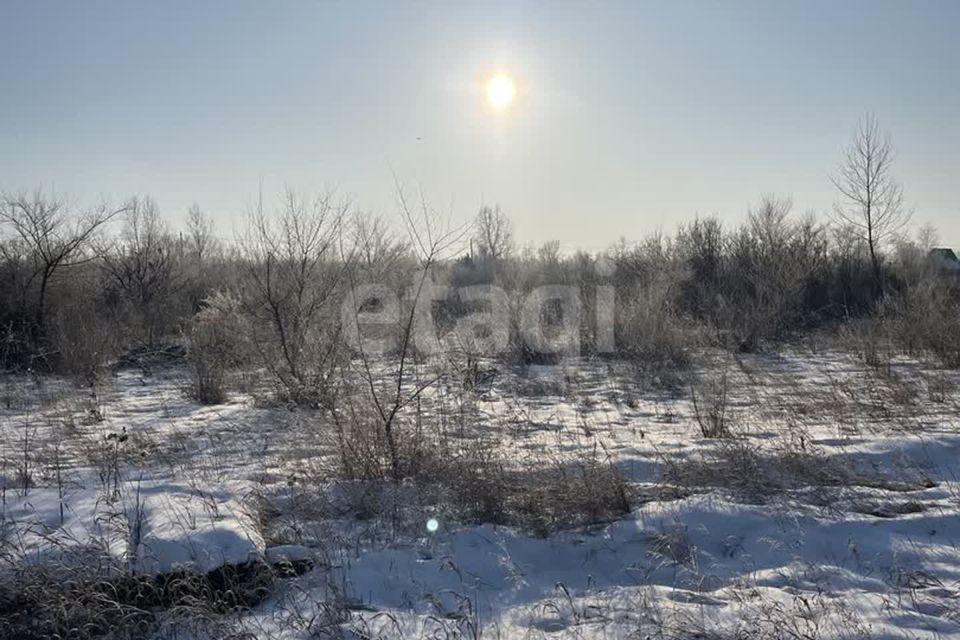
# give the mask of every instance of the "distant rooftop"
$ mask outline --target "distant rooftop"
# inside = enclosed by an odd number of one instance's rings
[[[932,248],[928,255],[928,259],[938,267],[943,270],[956,271],[960,271],[960,261],[953,249],[947,248]]]

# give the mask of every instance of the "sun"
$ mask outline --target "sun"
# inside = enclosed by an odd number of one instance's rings
[[[516,93],[516,87],[512,78],[506,74],[500,73],[491,77],[486,84],[486,94],[487,100],[491,107],[499,112],[505,110],[513,103]]]

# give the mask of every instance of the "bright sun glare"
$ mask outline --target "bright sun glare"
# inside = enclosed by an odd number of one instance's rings
[[[501,111],[507,109],[512,103],[515,97],[516,89],[513,79],[507,75],[502,73],[493,76],[487,81],[486,88],[486,94],[489,104],[496,110]]]

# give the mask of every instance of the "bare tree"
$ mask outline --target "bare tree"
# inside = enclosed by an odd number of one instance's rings
[[[4,311],[22,310],[25,305],[29,279],[32,264],[30,247],[19,237],[0,237],[0,300],[2,300]]]
[[[852,230],[866,242],[870,257],[877,293],[882,295],[883,287],[881,274],[879,250],[892,236],[908,223],[912,214],[904,208],[902,186],[892,177],[891,171],[894,155],[889,137],[883,134],[874,115],[868,113],[860,121],[850,145],[845,149],[840,168],[832,180],[841,197],[834,207],[835,216],[838,223]]]
[[[509,255],[513,248],[513,233],[512,224],[508,217],[503,214],[499,206],[493,208],[485,206],[480,209],[475,222],[474,242],[480,256],[490,258],[494,260],[499,260]]]
[[[33,325],[38,339],[44,336],[50,284],[63,270],[89,261],[94,257],[88,250],[91,239],[103,225],[127,208],[111,209],[104,204],[90,211],[73,215],[64,200],[37,191],[30,195],[22,194],[0,196],[0,222],[10,227],[29,252],[30,264],[27,289],[31,289],[36,283],[36,293],[33,312]]]
[[[195,260],[199,271],[202,271],[205,260],[209,258],[211,253],[217,252],[218,243],[214,235],[213,223],[209,216],[203,212],[197,204],[193,204],[188,210],[187,219],[188,249]]]
[[[331,196],[324,194],[310,203],[292,192],[287,192],[279,215],[270,216],[265,213],[261,200],[251,217],[247,238],[242,243],[243,254],[249,268],[244,294],[246,311],[254,318],[255,344],[265,365],[273,374],[291,401],[317,403],[330,374],[337,345],[334,326],[323,319],[335,307],[333,298],[349,260],[338,255],[347,205],[334,203]]]
[[[409,256],[411,248],[409,243],[396,238],[383,218],[365,214],[357,214],[353,220],[350,236],[351,244],[356,255],[356,267],[362,271],[369,280],[377,282],[382,280],[404,263]]]
[[[396,429],[404,408],[418,401],[422,393],[438,381],[438,377],[431,376],[422,381],[417,374],[411,387],[407,370],[415,368],[412,350],[416,337],[418,320],[427,314],[432,321],[432,298],[427,292],[431,285],[433,268],[450,249],[461,245],[465,231],[459,228],[451,229],[428,205],[421,192],[419,207],[413,208],[398,183],[397,188],[399,210],[410,238],[409,245],[416,257],[417,267],[410,293],[409,308],[400,313],[398,331],[397,360],[395,364],[383,363],[390,372],[386,375],[377,370],[377,364],[371,355],[364,351],[362,340],[358,341],[361,379],[375,410],[375,422],[386,445],[391,476],[399,481],[405,471]],[[392,261],[395,243],[382,243],[376,253],[367,254],[376,262]],[[345,441],[344,426],[339,410],[332,410],[331,414],[340,434],[341,447]],[[355,295],[352,300],[358,335],[360,330],[358,301]]]
[[[561,246],[559,241],[555,240],[550,240],[545,242],[536,249],[536,258],[547,265],[554,266],[560,263],[561,257]]]
[[[215,277],[218,257],[222,256],[223,246],[215,236],[213,220],[195,204],[188,209],[186,225],[186,237],[181,236],[180,252],[183,261],[185,280],[184,284],[187,298],[194,313],[200,311],[203,306],[203,302],[217,287],[219,279]]]
[[[138,337],[147,347],[155,347],[162,334],[172,323],[172,310],[169,305],[170,299],[179,284],[176,270],[177,264],[174,239],[161,217],[155,201],[151,197],[132,198],[128,205],[123,228],[119,238],[113,246],[103,252],[103,264],[108,282],[108,290],[112,290],[126,311],[133,315],[135,325],[143,332]]]

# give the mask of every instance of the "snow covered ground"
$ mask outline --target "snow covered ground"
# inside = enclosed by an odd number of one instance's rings
[[[323,475],[336,464],[328,427],[317,413],[261,403],[248,394],[235,394],[225,406],[201,407],[187,398],[183,370],[121,371],[95,394],[64,382],[9,379],[0,390],[4,563],[79,562],[84,553],[108,554],[129,573],[149,574],[187,567],[202,572],[263,557],[314,560],[311,571],[275,582],[268,598],[252,609],[231,615],[229,623],[258,637],[307,638],[349,630],[359,637],[576,638],[960,638],[960,374],[904,358],[880,369],[865,366],[851,354],[809,349],[776,355],[706,357],[690,381],[652,380],[625,364],[577,361],[555,366],[499,370],[491,386],[458,403],[458,412],[470,411],[471,437],[480,435],[520,472],[593,454],[624,474],[631,511],[587,526],[550,532],[464,520],[430,493],[408,482],[374,493]],[[721,396],[729,438],[703,438],[696,416],[718,403]],[[451,401],[425,393],[424,406]]]

